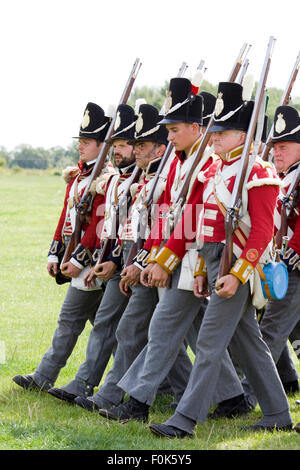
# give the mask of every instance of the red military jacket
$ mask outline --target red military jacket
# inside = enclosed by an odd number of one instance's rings
[[[176,203],[176,197],[183,185],[188,168],[184,168],[188,159],[192,163],[196,155],[197,150],[201,140],[200,137],[195,143],[190,152],[187,158],[183,152],[176,151],[175,156],[170,166],[166,184],[165,190],[161,197],[157,202],[158,209],[156,219],[150,234],[143,248],[149,255],[147,262],[153,262],[155,257],[158,252],[161,245],[164,242],[165,238],[164,222],[169,211],[173,204]],[[203,170],[209,167],[216,158],[213,154],[208,156],[208,158],[203,156]]]
[[[74,201],[78,202],[83,195],[89,177],[93,168],[93,164],[83,167],[79,161],[79,166],[74,168],[67,168],[64,172],[64,178],[67,182],[67,186],[64,201],[64,203],[58,223],[48,255],[52,261],[58,261],[64,250],[66,237],[71,236],[73,231],[70,212],[74,206]],[[96,231],[97,224],[99,223],[98,208],[103,203],[104,199],[103,195],[96,194],[93,198],[91,209],[86,215],[82,228],[82,236],[80,243],[71,256],[70,261],[82,270],[90,261],[92,253],[96,245],[97,240]]]
[[[136,242],[139,235],[139,228],[140,210],[147,199],[148,194],[152,190],[153,180],[157,170],[161,161],[161,158],[157,158],[149,162],[147,168],[143,171],[139,180],[136,184],[131,187],[132,200],[129,208],[128,209],[128,215],[125,223],[119,227],[119,237],[121,241],[132,241]],[[164,188],[164,184],[158,183],[154,189],[153,200],[153,204],[157,204],[157,201],[161,199]],[[147,238],[149,234],[149,229],[148,224],[146,224],[145,233],[141,234],[144,238]]]
[[[223,195],[217,193],[223,188],[225,201],[232,192],[243,147],[239,147],[228,153],[224,161],[216,161],[205,170],[200,173],[196,181],[181,220],[175,229],[171,237],[156,257],[155,261],[171,274],[181,261],[188,248],[188,244],[195,239],[195,232],[191,233],[184,227],[188,226],[193,228],[197,227],[197,236],[198,242],[225,242],[225,233],[224,214],[217,203],[216,196],[222,202]],[[251,272],[255,267],[273,236],[274,224],[274,211],[279,190],[280,181],[270,164],[257,158],[246,184],[247,212],[245,219],[248,223],[249,231],[241,229],[241,233],[246,243],[241,245],[240,239],[234,236],[234,244],[239,254],[238,258],[230,273],[235,275],[243,283],[247,282]],[[194,275],[206,275],[205,261],[199,256],[198,264]],[[199,211],[195,211],[195,206],[202,206],[201,218],[199,220]]]

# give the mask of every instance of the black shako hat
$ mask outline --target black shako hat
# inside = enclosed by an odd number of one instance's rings
[[[148,141],[160,144],[168,145],[167,135],[168,137],[168,132],[164,126],[160,125],[159,121],[161,120],[162,116],[159,115],[157,108],[149,104],[141,104],[137,110],[137,118],[134,132],[133,141],[128,143],[133,143],[143,141]]]
[[[254,106],[254,101],[245,101],[243,98],[243,86],[237,83],[225,82],[219,82],[217,97],[214,112],[214,119],[212,127],[209,130],[209,132],[220,132],[228,130],[236,130],[247,131],[249,126]]]
[[[89,102],[86,107],[84,113],[79,132],[79,136],[72,138],[91,138],[99,140],[104,141],[106,135],[109,127],[110,118],[106,116],[102,108],[98,105],[94,103]]]
[[[192,123],[195,122],[202,126],[203,96],[197,95],[199,88],[195,86],[186,78],[177,77],[171,79],[165,105],[165,116],[160,122],[160,124],[170,124],[178,122]]]
[[[266,143],[268,135],[268,117],[266,114],[264,117],[264,122],[262,134],[261,138],[261,142]]]
[[[110,139],[110,141],[117,139],[132,140],[134,136],[134,131],[135,125],[137,118],[135,115],[134,109],[130,106],[126,104],[120,104],[117,109],[116,113],[116,117],[114,125],[113,133]]]
[[[202,96],[203,100],[203,115],[202,119],[203,121],[202,125],[206,127],[209,123],[210,119],[214,112],[216,100],[216,97],[210,93],[203,91],[204,92],[200,92],[200,96]]]
[[[290,106],[286,105],[277,107],[275,112],[273,133],[272,140],[273,143],[277,142],[286,141],[295,142],[300,143],[300,118],[297,110]]]

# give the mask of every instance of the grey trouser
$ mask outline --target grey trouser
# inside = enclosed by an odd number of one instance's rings
[[[208,299],[207,298],[203,298],[201,302],[199,302],[199,309],[198,313],[195,317],[186,335],[184,342],[185,346],[188,347],[189,345],[195,356],[196,352],[196,349],[197,339],[201,325],[202,320],[204,311],[205,310],[208,303]]]
[[[288,345],[286,345],[276,365],[281,379],[284,382],[290,382],[298,380],[298,374],[292,357],[289,350]],[[299,362],[300,354],[300,322],[299,320],[291,333],[290,333],[289,337],[289,341]]]
[[[149,326],[149,336],[148,343],[123,377],[117,385],[139,401],[152,405],[155,397],[158,386],[170,371],[177,357],[186,336],[197,314],[203,316],[205,308],[200,314],[199,310],[203,302],[194,296],[193,292],[179,289],[177,288],[180,271],[180,267],[174,271],[172,282],[172,287],[165,292],[165,294],[158,304],[155,310]],[[222,378],[222,386],[219,391],[214,397],[215,403],[243,393],[242,388],[234,370],[232,363],[230,362],[229,367],[224,367]]]
[[[131,287],[132,295],[120,321],[116,331],[117,347],[112,368],[108,371],[104,382],[98,391],[93,397],[93,401],[97,404],[97,398],[103,398],[116,405],[122,402],[124,395],[124,391],[116,385],[120,379],[127,370],[137,355],[147,342],[149,323],[158,300],[157,288],[149,288],[139,285],[135,287]]]
[[[76,289],[70,285],[67,292],[58,320],[58,324],[52,339],[52,345],[44,355],[41,361],[33,375],[34,380],[38,385],[42,385],[46,380],[53,385],[59,374],[60,370],[64,367],[76,344],[78,338],[83,330],[88,319],[94,320],[95,315],[102,298],[102,290],[86,291]]]
[[[86,353],[86,358],[79,368],[75,378],[85,382],[93,386],[98,386],[100,382],[113,350],[116,343],[116,338],[115,333],[121,317],[128,303],[129,298],[122,294],[119,287],[119,283],[121,279],[120,274],[118,270],[111,279],[107,283],[105,291],[100,305],[97,311],[93,328],[90,333]],[[126,261],[132,243],[124,243],[123,252]],[[73,393],[69,386],[68,392]]]
[[[154,311],[158,302],[158,293],[156,288],[147,288],[140,285],[136,287],[132,287],[132,295],[124,313],[120,321],[116,332],[117,342],[117,348],[113,364],[105,379],[104,383],[93,397],[93,401],[97,402],[97,398],[103,398],[115,404],[119,404],[122,400],[125,394],[123,390],[117,386],[118,382],[129,368],[140,352],[147,343],[148,337],[148,327]],[[183,349],[178,359],[172,368],[168,377],[168,381],[176,398],[181,397],[192,366],[191,362],[187,355],[186,351]]]
[[[165,423],[185,429],[183,421],[187,420],[194,423],[198,421],[205,422],[220,376],[224,363],[224,359],[231,362],[227,349],[229,344],[234,356],[239,358],[239,362],[248,379],[252,384],[258,398],[261,409],[265,415],[275,415],[284,412],[289,416],[289,406],[276,367],[269,350],[262,337],[256,317],[256,313],[251,301],[248,283],[239,286],[234,296],[228,299],[220,297],[215,293],[214,288],[218,273],[219,264],[223,248],[222,243],[205,243],[200,253],[207,263],[208,281],[212,291],[211,298],[205,313],[199,333],[197,344],[197,353],[188,384],[184,394],[176,409],[175,414]]]
[[[265,311],[260,324],[260,327],[264,341],[267,343],[275,363],[277,363],[280,358],[282,353],[286,347],[288,339],[299,321],[300,317],[300,272],[296,270],[289,273],[289,280],[288,289],[285,297],[281,300],[270,300],[266,306]],[[255,392],[248,382],[249,379],[242,382],[246,393],[250,398],[253,403],[255,403]],[[295,369],[295,376],[297,379],[297,374]]]

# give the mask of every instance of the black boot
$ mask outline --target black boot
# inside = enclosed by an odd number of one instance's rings
[[[153,424],[149,426],[149,429],[155,434],[161,437],[165,437],[170,439],[177,438],[192,437],[193,434],[191,434],[181,429],[171,426],[164,424]]]
[[[36,383],[33,378],[32,375],[23,375],[25,376],[19,375],[15,375],[12,380],[18,385],[24,389],[27,390],[31,390],[48,391],[49,389],[52,385],[50,382],[46,382],[41,385],[41,386]]]
[[[246,399],[243,394],[224,401],[220,402],[214,411],[207,417],[211,419],[216,419],[225,417],[231,419],[240,416],[248,414],[252,408]]]
[[[296,381],[286,382],[284,382],[283,385],[285,391],[287,395],[292,395],[299,392],[299,385],[298,380],[294,380]]]

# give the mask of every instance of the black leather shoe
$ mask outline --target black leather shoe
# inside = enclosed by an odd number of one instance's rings
[[[63,401],[69,402],[70,403],[74,403],[74,401],[77,396],[77,395],[67,392],[59,388],[52,388],[48,390],[48,393],[57,398]]]
[[[293,430],[293,424],[286,425],[282,426],[278,426],[276,425],[270,426],[258,424],[256,424],[247,426],[241,428],[242,431],[251,431],[255,432],[260,431],[266,431],[270,432],[279,431],[289,431]]]
[[[283,385],[285,391],[287,395],[292,395],[299,392],[300,390],[298,380],[294,380],[296,381],[286,382],[284,382]]]
[[[231,419],[235,418],[239,416],[247,415],[252,409],[252,408],[243,396],[239,401],[234,401],[233,399],[224,401],[219,403],[214,412],[209,414],[207,418],[212,419],[226,418]]]
[[[299,433],[300,433],[300,423],[298,423],[294,426],[293,430]]]
[[[161,437],[165,437],[171,439],[177,438],[192,437],[192,434],[189,433],[185,431],[175,427],[163,424],[153,424],[149,426],[150,430],[155,434]]]
[[[12,380],[18,385],[22,387],[23,389],[28,390],[48,391],[50,387],[50,385],[44,384],[40,386],[34,381],[31,375],[26,375],[24,376],[20,375],[16,375]]]
[[[116,420],[122,423],[132,420],[140,420],[144,422],[148,421],[149,406],[145,404],[138,401],[131,396],[128,401],[122,404],[113,407],[109,409],[99,409],[99,414],[103,417],[108,418],[106,419]]]
[[[83,397],[79,396],[77,396],[74,400],[75,403],[81,407],[89,411],[97,411],[99,410],[99,406],[93,401]]]

